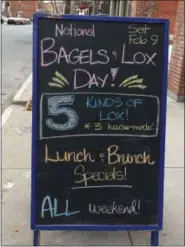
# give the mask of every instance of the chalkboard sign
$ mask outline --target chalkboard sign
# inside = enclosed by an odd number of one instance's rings
[[[168,20],[155,19],[78,16],[50,16],[46,14],[36,14],[34,18],[33,61],[33,117],[32,176],[32,229],[84,229],[114,230],[121,229],[156,230],[162,227],[165,132],[167,80],[168,42]]]

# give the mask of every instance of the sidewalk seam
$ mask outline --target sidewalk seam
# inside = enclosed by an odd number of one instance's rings
[[[13,98],[12,102],[14,102],[19,101],[22,95],[28,86],[31,82],[32,78],[32,73],[31,73],[26,80],[22,85]]]

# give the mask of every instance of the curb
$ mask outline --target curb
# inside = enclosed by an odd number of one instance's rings
[[[13,98],[12,103],[13,104],[18,104],[18,102],[25,102],[20,100],[21,98],[21,97],[27,88],[28,86],[32,81],[32,72],[24,82]],[[1,129],[2,129],[4,125],[7,121],[11,114],[13,110],[14,109],[12,105],[10,105],[10,106],[6,108],[1,117]]]

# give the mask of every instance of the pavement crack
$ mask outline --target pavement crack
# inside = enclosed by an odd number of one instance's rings
[[[133,240],[132,239],[131,234],[128,230],[127,234],[128,232],[128,236],[130,241],[131,246],[134,246]]]

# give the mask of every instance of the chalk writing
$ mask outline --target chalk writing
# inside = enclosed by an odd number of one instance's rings
[[[123,82],[118,86],[120,87],[124,86],[122,87],[134,88],[138,87],[142,89],[144,89],[148,87],[145,85],[141,85],[143,82],[143,77],[142,79],[138,79],[138,75],[133,75],[135,76],[128,77],[127,79],[123,80]]]
[[[127,49],[125,43],[123,46],[122,52],[122,56],[121,63],[124,64],[137,64],[144,65],[153,64],[151,65],[156,66],[155,62],[153,61],[154,59],[157,55],[157,53],[156,52],[152,54],[145,53],[141,52],[134,53],[130,59],[132,60],[129,61],[128,59],[126,62],[126,51]]]
[[[126,179],[127,173],[127,169],[125,166],[123,170],[121,170],[115,167],[112,167],[112,170],[108,169],[106,169],[102,171],[95,172],[91,172],[87,171],[84,165],[79,165],[74,169],[75,183],[77,184],[81,184],[85,186],[88,186],[88,181],[98,182],[109,181],[120,181],[124,179]]]
[[[113,81],[114,80],[119,70],[119,67],[115,68],[112,68],[110,69],[112,77]]]
[[[106,155],[108,160],[108,164],[110,165],[119,164],[123,165],[132,164],[143,164],[154,165],[155,161],[152,160],[151,155],[146,152],[148,151],[144,151],[141,153],[132,154],[128,153],[121,153],[120,150],[119,146],[115,145],[110,145],[106,150]],[[71,151],[73,152],[65,151],[61,153],[57,150],[53,154],[49,154],[49,149],[47,144],[45,144],[45,163],[51,162],[56,163],[61,162],[59,163],[69,162],[80,163],[85,162],[94,163],[96,160],[95,156],[94,158],[91,152],[88,152],[84,147],[81,151],[77,152]]]
[[[96,51],[90,50],[92,49],[80,50],[79,48],[75,48],[67,52],[65,48],[62,46],[56,50],[56,40],[52,38],[48,37],[41,40],[40,43],[41,64],[42,67],[47,67],[53,64],[59,64],[62,62],[66,62],[64,63],[73,65],[78,64],[82,64],[80,65],[87,64],[91,65],[100,64],[108,64],[110,60],[110,59],[108,55],[108,51],[104,49],[100,49]],[[95,60],[94,57],[99,57]],[[93,54],[94,52],[94,56],[93,58]]]
[[[113,215],[134,215],[132,216],[140,214],[140,200],[134,200],[129,204],[131,205],[126,206],[121,204],[117,204],[114,200],[111,204],[98,205],[89,203],[89,209],[88,211],[92,214],[98,215],[102,214]]]
[[[106,114],[107,113],[105,113],[101,110],[99,114],[100,114],[99,116],[99,120],[102,121],[113,121],[124,120],[128,120],[128,109],[123,110],[125,111],[118,112],[112,111]]]
[[[83,148],[81,151],[77,152],[72,152],[64,151],[62,155],[58,152],[60,151],[56,151],[54,156],[51,157],[49,154],[49,149],[47,144],[45,144],[45,163],[50,162],[55,162],[53,163],[60,162],[76,162],[74,163],[88,162],[92,163],[95,162],[95,158],[93,158],[91,153],[86,150],[86,148]]]
[[[47,196],[43,198],[41,206],[41,217],[44,218],[45,216],[46,215],[51,218],[64,216],[65,217],[75,215],[80,213],[80,211],[70,211],[69,208],[69,200],[66,200],[64,204],[65,204],[64,211],[60,213],[59,210],[62,207],[58,205],[58,201],[55,197],[52,201],[52,199],[51,197],[47,195]]]
[[[98,122],[94,123],[86,123],[85,122],[84,129],[89,130],[92,128],[96,131],[98,131],[102,130],[103,126],[102,127],[102,123]]]
[[[153,45],[157,44],[159,37],[158,39],[158,35],[151,35],[151,40],[153,41],[152,45]]]
[[[48,37],[43,39],[40,42],[41,64],[42,67],[46,67],[56,63],[59,64],[62,62],[73,65],[78,64],[82,65],[85,64],[94,65],[98,64],[101,65],[105,65],[109,63],[110,62],[110,58],[108,54],[108,51],[104,49],[94,50],[89,49],[83,50],[78,49],[80,48],[75,48],[67,52],[65,48],[62,46],[56,51],[55,47],[56,43],[55,39]],[[156,66],[154,59],[157,55],[157,53],[144,53],[139,51],[133,54],[126,60],[128,50],[129,50],[125,43],[124,45],[123,43],[121,62],[123,64],[136,64],[147,65],[151,64],[154,66]],[[156,40],[155,36],[154,35],[152,38],[155,44]],[[85,71],[89,76],[89,72]],[[93,58],[96,57],[96,59]]]
[[[146,24],[142,24],[144,25],[138,27],[136,24],[131,24],[131,26],[130,24],[128,28],[129,32],[129,33],[134,34],[138,33],[139,34],[146,34],[150,31],[151,27],[150,29]]]
[[[113,51],[112,53],[115,59],[117,58],[117,53],[118,55],[117,51]]]
[[[79,28],[73,27],[73,25],[72,23],[67,26],[66,26],[63,24],[55,24],[55,37],[62,36],[80,37],[85,37],[83,36],[91,37],[95,37],[95,29],[94,25],[91,25],[91,27],[86,29],[84,28]]]
[[[108,131],[122,131],[126,132],[133,131],[138,131],[151,132],[155,131],[155,123],[149,124],[146,122],[145,124],[137,125],[136,124],[134,125],[119,124],[115,124],[107,123],[107,126],[105,125],[104,125],[100,122],[96,123],[85,123],[84,128],[84,129],[89,130],[94,129],[92,130],[98,131],[102,130],[103,127],[105,130],[105,126],[106,126]]]
[[[51,82],[49,82],[49,86],[59,87],[63,88],[64,87],[69,86],[69,82],[68,81],[60,72],[56,71],[55,72],[55,77],[52,78],[53,81]]]
[[[89,130],[91,128],[91,124],[89,123],[85,123],[84,128],[85,129]]]
[[[121,188],[119,189],[123,188],[127,188],[131,189],[132,187],[132,185],[99,185],[97,186],[88,186],[86,187],[82,186],[74,187],[70,188],[73,190],[88,189],[94,189],[99,188],[97,189],[110,188]]]
[[[96,122],[95,124],[94,122],[94,130],[96,131],[100,131],[102,128],[102,126],[100,122]]]
[[[159,40],[158,35],[154,34],[150,35],[149,33],[151,29],[152,28],[147,27],[147,25],[140,26],[138,27],[135,25],[129,25],[128,29],[129,31],[129,44],[142,45],[144,45],[148,43],[148,41],[153,41],[152,45],[155,45],[158,41]],[[149,39],[148,37],[149,35]]]
[[[124,98],[120,97],[108,97],[102,98],[98,96],[94,95],[96,96],[87,96],[86,99],[86,103],[85,103],[87,108],[108,108],[113,107],[117,108],[122,107],[126,107],[131,108],[129,107],[137,108],[138,105],[142,105],[143,103],[143,99],[138,97],[137,99],[130,97],[130,98],[125,100]]]
[[[103,79],[101,77],[96,75],[95,73],[91,74],[91,73],[84,69],[75,69],[74,72],[74,90],[80,89],[85,87],[90,88],[93,86],[97,87],[101,87],[101,88],[105,87],[105,85],[109,76],[109,74],[106,74]],[[82,77],[83,79],[85,75],[86,79],[87,80],[82,81]]]
[[[112,95],[111,93],[73,92],[73,96],[68,93],[43,94],[40,103],[40,129],[41,139],[56,138],[78,136],[112,136],[128,136],[153,137],[158,136],[159,126],[160,103],[158,97],[150,95],[130,94],[123,94],[115,93]],[[44,137],[43,134],[43,125],[57,133],[53,132],[53,136]],[[45,101],[48,106],[47,113],[46,110],[42,114],[42,106]],[[66,131],[74,130],[80,127],[80,133],[66,133]],[[96,112],[95,122],[90,116]],[[76,105],[80,98],[80,111]],[[144,110],[145,112],[144,118],[140,118]],[[131,81],[126,79],[123,85]],[[134,79],[138,76],[136,75],[129,77]],[[153,115],[151,120],[151,114]],[[83,111],[83,118],[82,114]]]
[[[54,122],[52,118],[47,118],[46,121],[47,126],[52,129],[60,131],[64,131],[75,128],[77,126],[79,119],[78,115],[72,108],[66,107],[62,107],[60,106],[72,105],[74,101],[74,97],[73,95],[69,95],[67,96],[58,96],[48,97],[48,115],[55,116],[61,115],[62,114],[66,116],[67,117],[67,121],[63,124],[59,123],[59,124]]]
[[[107,125],[108,130],[114,131],[112,130],[119,131],[117,130],[122,131],[131,131],[129,130],[136,131],[150,131],[154,130],[154,125],[155,127],[154,123],[150,125],[147,123],[146,123],[142,125],[126,125],[122,124],[118,125],[113,125],[109,123],[108,122],[108,127]]]
[[[113,146],[109,146],[107,150],[108,164],[112,165],[117,164],[125,165],[128,164],[143,164],[154,165],[155,163],[154,159],[153,161],[150,154],[146,154],[148,153],[145,151],[142,152],[144,153],[134,154],[124,154],[119,151],[119,147],[116,145],[111,145]]]

